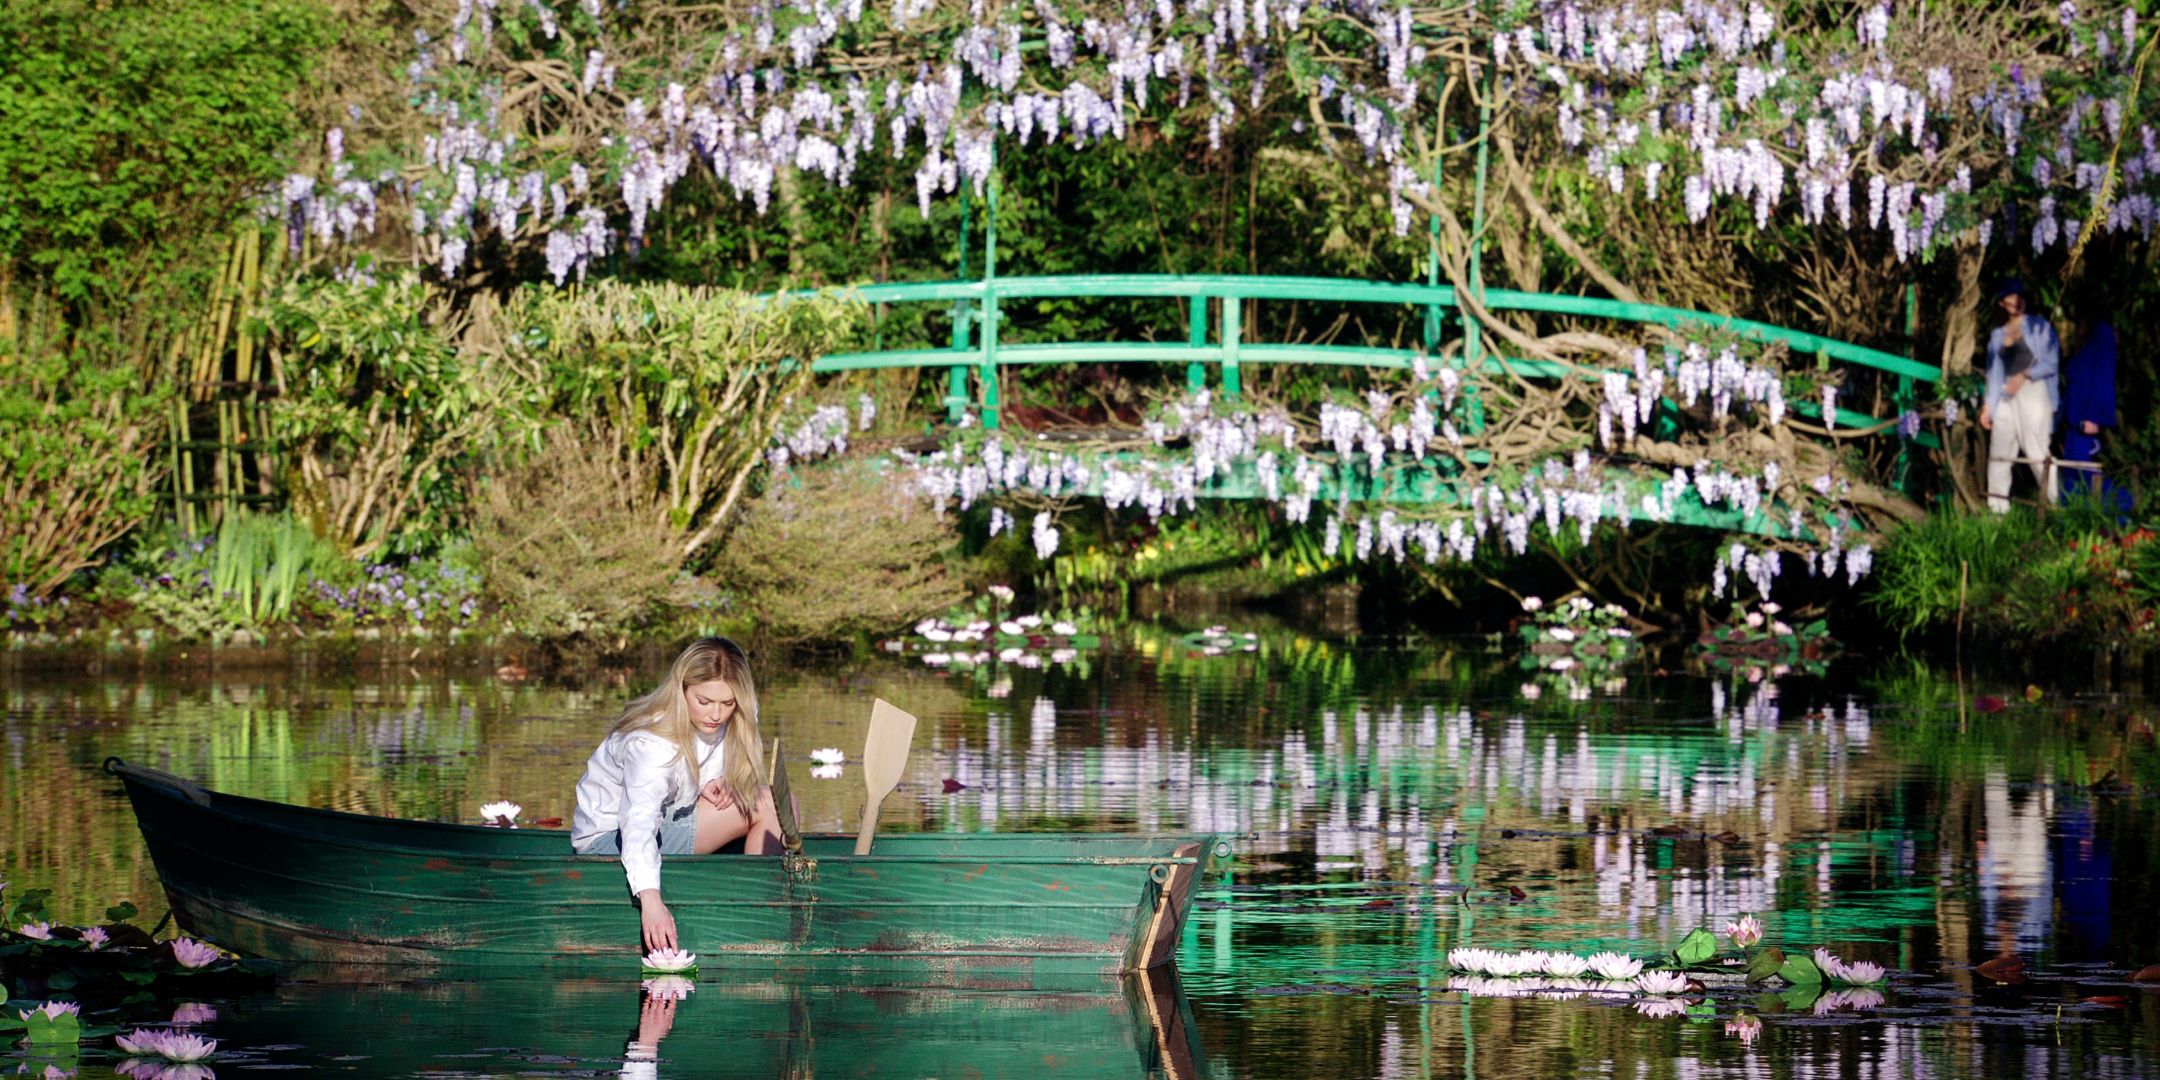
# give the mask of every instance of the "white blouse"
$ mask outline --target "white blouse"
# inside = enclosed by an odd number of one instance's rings
[[[685,791],[685,776],[675,744],[653,730],[643,729],[610,734],[594,751],[575,789],[577,802],[572,829],[572,847],[581,852],[601,836],[620,831],[620,856],[632,895],[659,888],[661,862],[658,841],[660,825],[675,809],[695,801],[699,789],[722,774],[725,757],[725,731],[709,742],[701,737],[697,786]]]

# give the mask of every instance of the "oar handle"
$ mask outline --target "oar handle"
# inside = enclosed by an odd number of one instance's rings
[[[865,808],[855,848],[855,854],[861,856],[870,855],[882,796],[869,800]]]

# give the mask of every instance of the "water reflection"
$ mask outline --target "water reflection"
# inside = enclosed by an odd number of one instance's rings
[[[1237,876],[1205,891],[1179,958],[1192,1020],[1219,1074],[1793,1076],[2135,1075],[2160,1044],[2160,1006],[2122,974],[2160,956],[2160,921],[2148,917],[2160,844],[2150,792],[2160,788],[2150,711],[2064,702],[1968,715],[1972,690],[1919,668],[1867,683],[1628,676],[1528,700],[1512,658],[1475,647],[1359,646],[1264,634],[1256,652],[1209,656],[1169,636],[1091,655],[1087,666],[935,672],[902,662],[774,673],[765,680],[767,720],[789,749],[806,827],[844,830],[861,810],[860,773],[819,780],[807,771],[811,747],[859,747],[870,696],[903,702],[924,719],[900,794],[887,802],[884,828],[1219,831],[1242,836]],[[414,676],[355,678],[300,671],[204,681],[50,679],[0,672],[0,880],[54,889],[57,916],[80,922],[122,897],[163,913],[131,820],[97,763],[114,753],[252,795],[395,816],[465,820],[483,801],[515,800],[527,821],[568,816],[570,790],[593,738],[626,690]],[[305,988],[263,1003],[216,1003],[203,1033],[253,1046],[306,1043],[322,1068],[337,1054],[368,1054],[363,1072],[451,1068],[444,1045],[526,1047],[475,1070],[516,1070],[554,1056],[620,1068],[645,1008],[614,982],[497,1009],[440,987],[378,990],[373,1035],[277,1036],[277,1026],[313,1022]],[[1660,1004],[1551,987],[1503,998],[1452,985],[1438,960],[1455,947],[1612,949],[1650,958],[1689,931],[1750,912],[1764,918],[1768,944],[1830,949],[1898,972],[1888,990],[1786,995],[1722,985]],[[809,1009],[817,1047],[742,1059],[746,1068],[874,1060],[913,1026],[870,1022],[873,1000],[938,1015],[946,1009],[878,991],[786,991],[778,1008],[760,980],[711,976],[673,1003],[675,1020],[654,1058],[664,1070],[737,1011],[766,1017],[764,1031],[801,1032],[794,1008]],[[432,1019],[441,1002],[564,1028],[553,1050]],[[2028,984],[1997,987],[1972,968],[2006,953],[2032,965]]]

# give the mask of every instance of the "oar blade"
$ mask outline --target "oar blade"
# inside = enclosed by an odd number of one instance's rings
[[[799,853],[802,847],[801,833],[788,780],[785,763],[779,753],[779,738],[774,740],[773,764],[770,773],[770,784],[785,849],[790,852]]]
[[[870,854],[880,806],[883,800],[897,784],[904,771],[917,718],[882,699],[876,699],[873,708],[870,728],[865,744],[863,769],[867,790],[862,822],[855,850],[856,855]]]

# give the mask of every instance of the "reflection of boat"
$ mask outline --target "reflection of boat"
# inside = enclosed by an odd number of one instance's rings
[[[1206,1073],[1189,1006],[1172,969],[1162,968],[1113,979],[1089,976],[957,981],[957,985],[927,987],[918,973],[789,974],[746,981],[707,971],[689,996],[668,1008],[657,1046],[658,1076],[853,1077],[1016,1076],[1193,1078]],[[321,1067],[381,1076],[527,1074],[594,1075],[623,1061],[632,1038],[652,1039],[637,979],[531,977],[414,981],[391,985],[354,984],[348,976],[377,969],[301,969],[279,991],[223,1009],[214,1032],[229,1049],[272,1047],[266,1064]]]
[[[244,953],[289,960],[413,964],[525,964],[562,957],[636,958],[641,927],[615,857],[571,855],[566,832],[414,822],[303,808],[207,791],[170,774],[109,760],[106,769],[122,779],[176,917],[185,929]],[[1112,973],[1160,966],[1172,960],[1197,878],[1230,851],[1220,839],[1102,834],[893,834],[879,838],[875,855],[853,856],[851,835],[806,836],[803,857],[671,856],[665,869],[669,900],[684,946],[710,965],[762,967],[922,968],[963,971]]]

